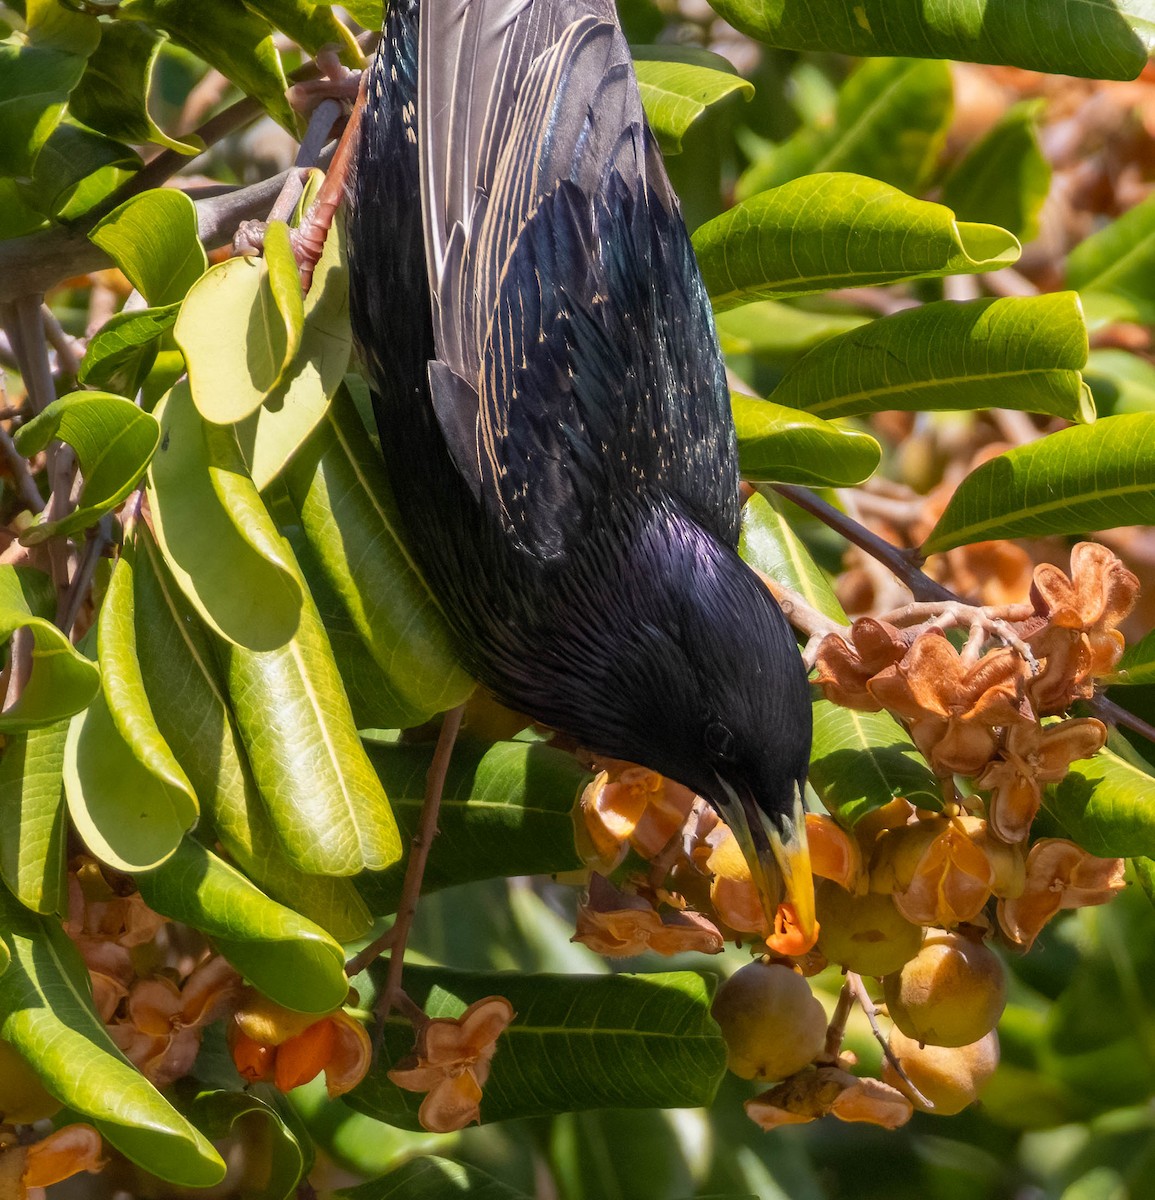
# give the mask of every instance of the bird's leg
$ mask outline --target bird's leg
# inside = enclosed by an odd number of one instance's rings
[[[417,830],[412,842],[395,919],[391,928],[358,954],[345,968],[351,978],[362,970],[385,949],[389,948],[389,964],[385,984],[374,1009],[381,1024],[394,1007],[401,1007],[401,979],[405,950],[415,914],[428,855],[437,830],[437,821],[445,780],[464,709],[462,704],[445,714],[426,779],[425,793]]]
[[[920,1104],[933,1111],[934,1105],[919,1090],[912,1082],[893,1053],[877,1021],[879,1010],[871,998],[860,975],[852,972],[846,972],[846,986],[854,995],[867,1018],[874,1036],[878,1042],[886,1059]]]

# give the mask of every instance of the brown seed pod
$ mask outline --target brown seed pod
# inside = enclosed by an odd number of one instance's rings
[[[921,1046],[894,1027],[888,1040],[889,1048],[914,1086],[934,1107],[930,1110],[921,1104],[888,1061],[884,1062],[882,1076],[884,1081],[909,1096],[918,1109],[948,1116],[956,1114],[976,1099],[998,1065],[999,1047],[997,1035],[993,1030],[976,1042],[960,1047]]]
[[[945,1047],[962,1047],[977,1041],[995,1027],[1006,1002],[1006,979],[1002,962],[984,943],[958,934],[931,930],[918,953],[898,971],[883,978],[885,1002],[892,1020],[903,1033],[919,1042]]]
[[[818,948],[827,959],[861,975],[880,976],[896,971],[919,951],[924,930],[901,916],[890,895],[875,893],[853,896],[832,882],[823,881],[816,890],[816,913],[819,924]]]
[[[727,1047],[727,1065],[731,1071],[743,1078],[769,1081],[783,1079],[807,1066],[823,1049],[827,1025],[825,1012],[804,978],[785,964],[756,961],[741,968],[720,986],[711,1013],[719,1025]]]

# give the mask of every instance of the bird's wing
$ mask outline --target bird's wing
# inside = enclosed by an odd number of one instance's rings
[[[676,498],[720,538],[736,541],[738,483],[727,391],[709,307],[677,204],[645,121],[628,48],[608,0],[449,0],[423,12],[419,111],[423,204],[438,361],[429,372],[434,408],[456,464],[482,502],[497,509],[507,533],[533,552],[557,555],[597,516],[598,500],[618,488],[650,488]]]

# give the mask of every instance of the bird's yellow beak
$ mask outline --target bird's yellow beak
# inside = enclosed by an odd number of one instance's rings
[[[800,791],[796,788],[793,817],[783,825],[766,814],[750,799],[724,784],[730,802],[724,815],[747,862],[770,926],[774,928],[780,903],[784,900],[793,908],[793,923],[808,945],[813,944],[817,929],[812,871],[806,829],[805,812]]]

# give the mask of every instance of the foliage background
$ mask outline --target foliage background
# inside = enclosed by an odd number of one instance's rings
[[[134,583],[100,557],[119,534],[108,515],[128,496],[165,432],[192,418],[187,389],[172,391],[159,425],[91,404],[69,438],[84,468],[80,515],[55,531],[97,547],[78,632],[100,608],[101,670],[126,673],[116,741],[106,715],[59,768],[74,775],[70,818],[90,845],[100,843],[154,907],[232,946],[235,964],[284,1002],[322,1013],[341,999],[336,936],[348,944],[366,929],[345,875],[397,857],[397,836],[379,811],[370,836],[349,838],[331,796],[381,778],[400,826],[413,823],[425,759],[386,733],[336,764],[329,790],[318,786],[299,735],[315,682],[271,669],[279,620],[327,664],[326,697],[346,692],[359,729],[416,727],[466,692],[434,617],[392,539],[386,484],[357,489],[377,469],[357,408],[365,411],[355,376],[325,416],[325,402],[343,373],[308,338],[347,337],[337,284],[296,307],[282,286],[274,248],[255,278],[216,297],[188,289],[203,273],[195,210],[172,192],[88,237],[93,216],[195,147],[194,129],[212,143],[175,182],[200,201],[200,239],[219,257],[241,217],[266,215],[277,189],[213,192],[266,180],[290,165],[300,124],[284,100],[285,77],[336,40],[357,61],[327,5],[133,0],[0,6],[2,32],[41,32],[0,61],[0,347],[7,373],[7,427],[50,485],[51,466],[42,456],[61,423],[36,435],[23,394],[36,388],[19,370],[21,272],[31,263],[51,285],[46,299],[61,329],[52,358],[61,395],[79,381],[154,406],[188,364],[193,390],[218,398],[213,420],[243,423],[293,385],[308,416],[237,442],[246,462],[221,466],[234,449],[207,444],[216,492],[190,501],[188,463],[153,460],[150,499],[160,544],[138,532],[131,561]],[[765,271],[732,227],[696,237],[737,388],[837,421],[836,425],[757,407],[738,410],[746,472],[760,479],[848,488],[871,474],[893,486],[841,494],[841,502],[884,534],[917,545],[930,532],[948,493],[988,449],[1028,445],[1088,415],[1137,418],[1091,454],[1090,482],[1072,486],[1058,520],[1015,525],[1017,504],[998,496],[973,518],[998,537],[1027,537],[1020,559],[981,549],[930,565],[963,591],[966,570],[984,602],[1025,590],[1032,561],[1062,561],[1073,537],[1096,527],[1148,586],[1131,641],[1152,626],[1155,453],[1155,96],[1143,65],[1155,15],[1139,2],[962,4],[938,25],[905,0],[845,5],[624,0],[626,33],[690,228],[794,180],[787,223],[805,286]],[[328,1100],[320,1083],[273,1098],[239,1141],[253,1160],[315,1144],[320,1188],[372,1180],[355,1196],[448,1195],[456,1177],[406,1163],[430,1152],[499,1177],[517,1195],[678,1200],[681,1196],[1114,1199],[1155,1194],[1155,912],[1140,888],[1055,923],[1028,957],[1011,959],[1012,999],[1000,1028],[1004,1062],[979,1107],[949,1120],[918,1116],[897,1134],[827,1121],[763,1135],[741,1113],[748,1088],[727,1076],[715,1097],[687,1096],[671,1066],[647,1075],[630,1038],[606,1035],[588,1086],[662,1107],[588,1108],[576,1082],[571,1107],[459,1133],[429,1136],[381,1123],[359,1110],[394,1102]],[[459,795],[502,796],[507,819],[445,821],[434,872],[446,888],[425,897],[413,948],[427,961],[464,971],[607,976],[607,961],[569,942],[576,890],[533,874],[577,867],[570,838],[572,802],[585,777],[569,760],[552,759],[506,715],[475,704]],[[279,904],[264,903],[181,838],[197,808],[225,842],[191,746],[179,747],[165,697],[185,699],[165,641],[111,598],[152,588],[172,620],[230,636],[244,645],[205,680],[225,680],[261,792],[309,781],[273,812],[276,835],[292,848],[287,870],[336,879],[315,891],[273,877],[261,845],[229,850]],[[20,947],[44,948],[60,907],[61,874],[44,866],[64,854],[59,788],[35,788],[11,749],[0,764],[5,944],[69,1025],[84,1025],[59,997],[77,966],[63,956],[50,967]],[[948,330],[892,335],[923,349],[909,376],[871,388],[871,362],[809,359],[807,351],[880,317],[944,299],[1020,301],[960,375]],[[801,214],[830,217],[849,192],[822,195],[808,175],[851,172],[950,207],[963,226],[865,184],[867,199],[889,197],[899,213],[899,237],[857,260],[835,221],[805,228]],[[788,510],[802,543],[852,614],[892,603],[897,592],[829,530]],[[1148,768],[1112,795],[1079,839],[1100,853],[1155,855]],[[4,728],[32,745],[93,696],[93,674],[71,658],[51,695],[77,701]],[[153,807],[147,837],[118,843],[117,803],[127,772]],[[1155,717],[1155,651],[1132,650],[1132,684],[1116,691],[1132,712]],[[209,1028],[195,1074],[204,1090],[234,1093],[219,1028]],[[4,496],[9,539],[28,534],[25,485],[9,454]],[[11,625],[53,617],[53,596],[2,596]],[[84,1193],[167,1188],[119,1163]],[[590,1027],[610,1026],[618,997],[584,980]],[[386,564],[322,560],[340,531]],[[370,910],[385,914],[396,897],[396,871],[364,889]],[[178,1152],[129,1138],[120,1148],[156,1170]],[[166,590],[161,558],[193,562],[194,587]],[[633,960],[631,972],[703,971],[702,960]],[[975,541],[966,517],[943,518],[939,548]],[[257,612],[229,603],[229,577],[239,573],[264,604]],[[8,1038],[19,1013],[13,973],[1,976]],[[147,317],[111,318],[133,289],[147,300]],[[858,1024],[848,1041],[875,1071],[878,1051]],[[1130,500],[1110,499],[1110,471],[1129,472]],[[263,338],[221,337],[264,314]],[[205,1161],[183,1132],[188,1184]],[[903,261],[910,229],[934,261]],[[749,959],[730,949],[707,969],[726,973]],[[252,97],[226,134],[213,116]],[[342,12],[372,29],[372,1]],[[1152,755],[1150,744],[1115,744],[1121,754]],[[832,1007],[838,980],[815,981]]]

